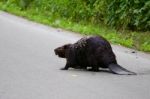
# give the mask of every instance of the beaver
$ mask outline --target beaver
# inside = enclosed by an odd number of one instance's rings
[[[55,54],[62,58],[66,58],[66,63],[65,67],[61,68],[61,70],[68,70],[69,67],[74,68],[87,69],[87,67],[91,67],[90,71],[99,71],[99,68],[108,68],[111,72],[115,74],[126,75],[132,75],[137,73],[135,73],[130,71],[122,67],[117,63],[115,54],[114,53],[110,44],[104,37],[100,36],[92,36],[88,37],[84,37],[77,41],[76,43],[72,44],[66,44],[62,46],[55,49],[54,50]]]

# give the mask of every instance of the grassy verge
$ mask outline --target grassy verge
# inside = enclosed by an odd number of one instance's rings
[[[80,34],[87,35],[101,35],[103,36],[111,42],[111,43],[116,44],[122,45],[127,47],[132,48],[143,51],[148,52],[150,52],[150,32],[137,32],[125,31],[122,33],[123,32],[118,32],[115,30],[110,28],[103,25],[95,25],[83,22],[75,23],[69,20],[62,18],[57,17],[49,14],[38,11],[35,10],[37,9],[31,9],[23,10],[23,11],[19,8],[13,5],[7,6],[7,7],[3,4],[0,1],[0,9],[16,15],[24,17],[30,20],[34,21],[51,26],[61,28],[75,32],[82,33]]]

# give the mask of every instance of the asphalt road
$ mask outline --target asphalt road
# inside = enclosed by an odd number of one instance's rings
[[[133,50],[128,49],[117,46],[113,46],[113,49],[116,54],[119,64],[128,69],[137,73],[138,75],[131,76],[123,75],[117,75],[105,72],[93,72],[78,70],[71,69],[67,71],[62,71],[58,69],[65,65],[65,60],[59,58],[54,54],[53,50],[57,47],[66,43],[74,42],[78,40],[81,36],[77,34],[71,33],[60,29],[56,29],[35,23],[14,16],[0,11],[0,99],[150,99],[150,55],[138,52],[132,53]]]

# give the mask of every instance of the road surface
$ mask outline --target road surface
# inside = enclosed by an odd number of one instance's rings
[[[125,76],[117,75],[105,72],[93,72],[78,70],[71,69],[67,71],[62,71],[58,69],[65,65],[65,60],[59,58],[54,54],[53,50],[57,47],[66,43],[72,43],[76,41],[82,37],[78,34],[76,34],[66,31],[49,27],[32,22],[26,20],[0,11],[0,99],[150,99],[150,55],[135,51],[135,53],[132,53],[132,50],[118,46],[113,45],[113,49],[116,54],[117,58],[119,64],[128,69],[139,74],[132,76],[123,75]]]

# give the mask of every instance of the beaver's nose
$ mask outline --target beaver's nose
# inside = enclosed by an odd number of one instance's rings
[[[55,55],[58,55],[57,50],[58,49],[54,49]]]

